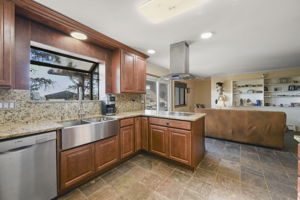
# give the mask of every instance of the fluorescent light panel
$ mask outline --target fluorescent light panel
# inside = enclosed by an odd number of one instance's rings
[[[202,0],[150,0],[144,4],[139,8],[140,12],[149,20],[154,23],[158,23],[175,16],[185,12],[197,6],[201,3]]]

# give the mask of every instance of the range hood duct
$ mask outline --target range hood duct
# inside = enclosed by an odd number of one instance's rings
[[[170,45],[170,71],[172,73],[165,76],[161,78],[164,80],[189,80],[199,78],[189,73],[189,46],[187,42],[185,41],[181,41],[183,42],[175,43]]]

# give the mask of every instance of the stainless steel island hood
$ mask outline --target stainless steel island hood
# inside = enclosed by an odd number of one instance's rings
[[[187,42],[185,41],[181,41],[183,42],[175,43],[170,45],[170,71],[172,73],[165,76],[161,78],[164,80],[189,80],[198,78],[198,77],[194,75],[189,73],[189,46]]]

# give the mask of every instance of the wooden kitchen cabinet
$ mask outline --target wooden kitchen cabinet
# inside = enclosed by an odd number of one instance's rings
[[[109,167],[118,162],[120,158],[119,151],[119,136],[114,136],[107,139],[102,140],[95,143],[95,168],[96,172],[101,171]]]
[[[63,190],[67,188],[75,185],[86,179],[94,174],[94,144],[88,144],[90,145],[85,145],[74,149],[68,150],[61,152],[60,157],[60,178],[61,176],[60,183],[60,189]]]
[[[119,93],[146,93],[146,88],[145,90],[146,84],[146,59],[142,57],[136,55],[130,52],[120,49],[116,49],[112,54],[112,71],[111,76],[112,84],[112,93],[118,94]]]
[[[135,120],[135,124],[134,122],[135,126],[135,152],[136,152],[142,149],[142,125],[141,121],[142,123],[141,117],[136,117]]]
[[[138,56],[136,56],[135,59],[134,75],[135,81],[135,92],[140,93],[146,93],[146,66],[147,64],[145,59]]]
[[[185,164],[190,165],[191,163],[191,131],[182,130],[178,129],[170,128],[168,129],[169,139],[169,157],[172,159]]]
[[[192,122],[188,121],[176,120],[163,118],[159,118],[149,117],[150,129],[150,147],[149,151],[184,164],[194,168],[199,164],[202,159],[204,155],[205,150],[204,137],[204,129],[205,125],[204,117]]]
[[[135,134],[134,125],[128,125],[130,126],[122,127],[120,130],[120,141],[121,155],[121,159],[123,159],[133,154],[135,150],[135,146],[134,141]]]
[[[0,88],[9,88],[13,86],[14,76],[13,72],[14,68],[14,60],[15,32],[14,34],[15,28],[15,6],[13,2],[14,1],[4,0],[0,0],[0,36],[1,34],[0,41]]]
[[[169,153],[168,140],[169,139],[168,135],[168,129],[167,127],[152,125],[150,125],[150,144],[149,151],[156,154],[166,157],[168,157]]]
[[[148,117],[141,117],[141,135],[142,139],[141,144],[142,142],[141,146],[142,146],[141,148],[147,151],[149,150],[149,146],[148,142],[149,140],[148,134],[149,132],[149,128]]]
[[[134,78],[135,70],[135,55],[127,52],[126,51],[122,51],[121,56],[121,92],[128,93],[134,93],[135,91],[135,76]]]

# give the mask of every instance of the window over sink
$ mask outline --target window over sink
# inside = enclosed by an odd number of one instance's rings
[[[93,61],[86,60],[81,58],[60,53],[39,48],[31,46],[30,63],[30,91],[31,99],[37,101],[55,101],[78,100],[82,97],[82,100],[99,100],[100,90],[100,77],[105,79],[103,70],[105,70],[104,65]]]

